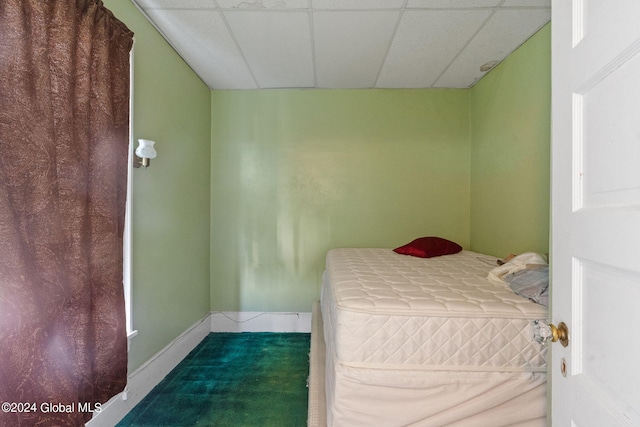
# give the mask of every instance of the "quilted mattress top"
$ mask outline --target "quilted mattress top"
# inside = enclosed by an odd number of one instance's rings
[[[507,284],[495,283],[486,279],[488,273],[496,264],[496,258],[464,250],[457,254],[425,259],[396,254],[391,249],[370,249],[335,249],[328,252],[321,300],[327,346],[341,364],[359,368],[392,369],[461,370],[512,372],[546,372],[546,347],[533,339],[532,321],[546,318],[548,309],[513,293]]]
[[[486,279],[489,271],[497,265],[494,257],[469,251],[463,251],[456,254],[430,258],[420,258],[397,254],[390,249],[379,248],[331,249],[326,256],[328,280],[332,285],[332,298],[337,309],[367,313],[403,314],[451,317],[475,317],[538,319],[547,317],[547,309],[513,293],[507,284],[499,284]]]

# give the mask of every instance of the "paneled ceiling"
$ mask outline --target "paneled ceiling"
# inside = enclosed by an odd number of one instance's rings
[[[471,87],[488,71],[484,68],[499,63],[550,20],[550,0],[132,0],[174,48],[211,89],[322,88],[460,88]]]

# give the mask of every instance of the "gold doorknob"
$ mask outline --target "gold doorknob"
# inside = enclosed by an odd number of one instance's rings
[[[548,324],[551,329],[552,335],[551,341],[554,342],[560,341],[560,342],[563,347],[567,347],[569,342],[569,331],[567,326],[564,322],[560,322],[557,327],[552,324]]]

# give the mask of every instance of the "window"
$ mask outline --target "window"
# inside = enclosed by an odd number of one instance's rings
[[[134,45],[131,50],[130,55],[130,74],[129,127],[129,149],[128,172],[125,223],[123,241],[123,280],[125,304],[126,316],[126,325],[127,335],[129,339],[137,335],[137,331],[133,329],[132,320],[132,227],[132,202],[133,188],[132,184],[134,141],[133,132],[133,112],[134,76],[133,63],[135,43],[134,38]]]

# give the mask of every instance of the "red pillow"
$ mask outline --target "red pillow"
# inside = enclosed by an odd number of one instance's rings
[[[427,258],[457,253],[461,251],[462,247],[456,243],[439,237],[423,237],[414,240],[406,245],[394,249],[394,252],[401,254],[424,258]]]

